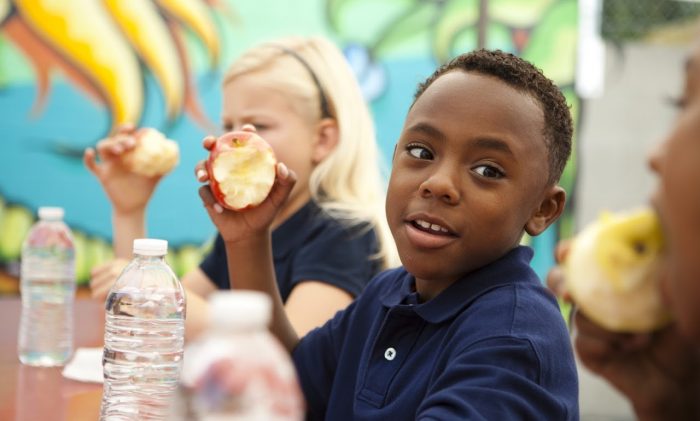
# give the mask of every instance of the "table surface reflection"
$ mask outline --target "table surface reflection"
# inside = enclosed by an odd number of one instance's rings
[[[98,419],[102,385],[75,381],[62,377],[62,367],[50,368],[39,368],[22,365],[17,356],[17,337],[21,307],[21,299],[17,296],[0,298],[0,420],[31,421],[39,420],[76,421],[89,420],[93,421]],[[75,348],[101,346],[103,342],[104,322],[104,311],[102,303],[79,296],[75,303],[75,327],[74,342]]]

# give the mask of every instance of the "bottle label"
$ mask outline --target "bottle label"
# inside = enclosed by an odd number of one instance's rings
[[[21,267],[21,275],[22,279],[30,278],[35,279],[40,279],[61,278],[74,280],[75,276],[75,269],[74,254],[72,250],[63,250],[56,252],[52,252],[49,250],[37,250],[37,252],[31,253],[25,253],[22,258]]]

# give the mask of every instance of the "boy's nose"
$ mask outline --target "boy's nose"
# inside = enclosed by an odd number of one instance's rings
[[[439,199],[447,204],[454,205],[458,203],[460,199],[459,191],[451,179],[440,173],[435,173],[423,182],[420,187],[420,191],[421,197],[428,199]]]

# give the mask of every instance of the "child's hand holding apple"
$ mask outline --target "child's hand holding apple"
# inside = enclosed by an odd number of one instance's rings
[[[225,241],[232,241],[244,237],[250,233],[259,233],[268,230],[275,217],[287,198],[296,180],[296,176],[284,164],[277,161],[270,145],[256,133],[253,126],[247,124],[242,130],[227,133],[217,138],[211,136],[204,139],[203,145],[209,152],[208,159],[199,163],[195,170],[198,181],[210,183],[200,188],[200,195],[212,219]]]
[[[176,166],[179,159],[179,151],[177,143],[168,139],[156,129],[148,128],[137,128],[131,124],[125,124],[118,127],[114,133],[99,142],[95,148],[86,148],[83,159],[85,165],[96,177],[108,196],[116,214],[127,215],[135,215],[143,212],[159,180]]]

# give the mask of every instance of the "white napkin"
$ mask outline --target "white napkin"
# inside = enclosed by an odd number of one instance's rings
[[[102,363],[103,347],[97,348],[78,348],[70,362],[64,368],[62,372],[64,377],[79,381],[88,382],[103,383],[103,372]]]

